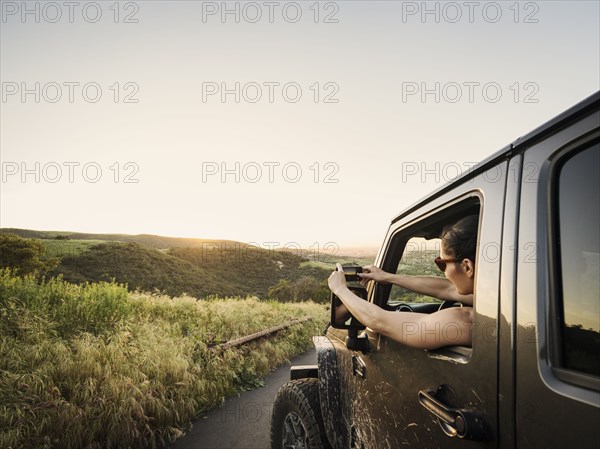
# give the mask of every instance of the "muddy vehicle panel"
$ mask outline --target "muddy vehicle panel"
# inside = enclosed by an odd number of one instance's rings
[[[318,380],[313,388],[320,394],[317,405],[322,421],[321,440],[305,438],[315,426],[309,422],[297,436],[289,427],[272,425],[272,448],[522,448],[598,447],[600,441],[600,340],[599,243],[600,97],[597,93],[481,163],[476,170],[443,187],[393,219],[375,264],[387,272],[401,272],[409,263],[416,242],[433,242],[444,225],[466,215],[478,214],[479,224],[472,345],[428,350],[410,348],[364,327],[338,325],[327,329],[325,336],[314,338],[319,364],[310,371]],[[365,299],[388,310],[429,313],[455,304],[420,298],[419,302],[402,301],[410,296],[388,284],[369,283]],[[458,332],[450,326],[445,329],[406,328],[405,332]],[[292,369],[292,378],[301,381],[307,369]],[[274,416],[290,415],[276,403]],[[429,257],[429,246],[422,253]]]

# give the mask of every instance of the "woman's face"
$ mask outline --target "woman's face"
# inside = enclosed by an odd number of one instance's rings
[[[447,279],[454,284],[459,294],[465,295],[472,294],[474,289],[474,263],[468,259],[463,259],[462,261],[454,263],[447,263],[446,268],[444,273]],[[440,258],[445,259],[451,259],[455,257],[451,254],[447,253],[442,245]]]

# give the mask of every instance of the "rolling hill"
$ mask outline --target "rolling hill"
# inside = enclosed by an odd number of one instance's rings
[[[61,231],[43,231],[13,228],[0,228],[0,233],[10,233],[26,239],[39,239],[44,243],[47,257],[58,257],[61,264],[48,275],[53,276],[62,275],[68,282],[79,283],[115,280],[127,284],[130,290],[154,291],[158,290],[171,296],[177,296],[185,293],[198,298],[213,296],[257,296],[266,299],[270,288],[283,281],[289,282],[292,289],[305,289],[303,295],[319,296],[315,300],[327,302],[329,294],[325,281],[334,267],[333,261],[367,264],[373,260],[346,256],[336,256],[325,263],[309,251],[266,249],[235,241],[169,237],[146,234],[135,235],[121,234],[96,234]],[[311,293],[306,291],[312,284]]]
[[[225,243],[230,244],[237,243],[229,240],[219,240],[188,238],[170,237],[147,234],[129,235],[131,234],[104,234],[84,233],[65,231],[43,231],[13,228],[0,228],[0,233],[11,233],[24,238],[49,239],[56,239],[57,237],[70,240],[94,240],[111,242],[115,241],[127,243],[135,243],[149,248],[164,249],[168,249],[178,247],[202,247],[208,245]]]

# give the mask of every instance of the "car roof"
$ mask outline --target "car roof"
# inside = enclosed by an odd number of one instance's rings
[[[392,220],[392,224],[396,222],[433,199],[440,196],[459,185],[469,180],[492,167],[502,160],[508,159],[513,155],[521,151],[550,134],[576,120],[580,117],[587,114],[591,111],[600,107],[600,90],[523,136],[519,138],[495,153],[486,158],[471,169],[462,174],[457,178],[442,185],[432,192],[404,210]]]

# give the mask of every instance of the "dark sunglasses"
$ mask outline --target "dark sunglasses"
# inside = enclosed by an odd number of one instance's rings
[[[438,268],[443,272],[445,272],[447,264],[447,263],[451,263],[460,262],[461,259],[443,259],[439,257],[438,257],[434,259],[434,261]]]

